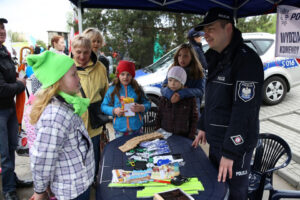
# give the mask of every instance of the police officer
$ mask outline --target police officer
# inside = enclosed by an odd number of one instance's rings
[[[204,69],[207,70],[207,63],[202,46],[202,37],[204,36],[204,32],[202,31],[197,31],[193,28],[190,30],[189,30],[187,38],[188,39],[190,44],[191,44],[193,48],[196,52],[198,56],[198,58]]]
[[[32,186],[32,181],[27,181],[19,180],[14,172],[15,168],[15,151],[17,144],[18,124],[17,120],[15,104],[14,99],[15,95],[20,93],[25,90],[26,80],[23,78],[16,78],[16,70],[15,65],[12,59],[10,54],[6,48],[3,44],[6,39],[6,32],[4,24],[8,21],[4,18],[0,18],[0,151],[1,157],[2,177],[2,186],[3,196],[4,200],[18,200],[16,192],[16,187],[25,187]]]
[[[201,116],[200,125],[200,130],[192,145],[196,148],[199,143],[206,143],[206,138],[210,145],[209,154],[209,158],[214,165],[218,168],[218,181],[223,182],[228,181],[230,191],[230,195],[229,199],[247,199],[248,179],[251,156],[256,145],[259,132],[259,113],[261,102],[262,87],[264,78],[263,70],[263,66],[259,56],[250,48],[244,44],[240,31],[234,25],[234,21],[232,15],[226,10],[219,8],[211,8],[205,16],[203,21],[194,29],[199,30],[204,30],[205,34],[205,38],[210,48],[205,54],[208,64],[208,73],[206,85],[205,102],[204,112]]]

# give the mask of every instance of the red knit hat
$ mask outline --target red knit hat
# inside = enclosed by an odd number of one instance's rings
[[[117,69],[117,76],[118,78],[120,74],[125,71],[129,72],[132,76],[134,79],[135,75],[135,65],[134,63],[129,61],[121,60],[118,65],[116,71]]]

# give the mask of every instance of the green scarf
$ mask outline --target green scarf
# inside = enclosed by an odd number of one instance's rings
[[[59,91],[58,94],[62,97],[63,97],[66,102],[73,105],[74,111],[75,109],[74,113],[78,114],[80,116],[87,110],[90,103],[90,99],[86,98],[84,98],[80,97],[75,94],[76,95],[70,95],[61,91]]]

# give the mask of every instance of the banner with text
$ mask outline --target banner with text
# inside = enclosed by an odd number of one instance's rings
[[[275,56],[288,57],[293,57],[300,58],[300,8],[285,5],[281,5],[277,7],[277,20],[276,41],[276,45]]]

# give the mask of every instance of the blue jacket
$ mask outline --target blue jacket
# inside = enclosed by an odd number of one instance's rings
[[[123,116],[119,117],[115,115],[113,115],[113,109],[122,106],[120,100],[117,95],[115,95],[114,100],[114,105],[112,105],[111,94],[113,91],[115,87],[113,84],[112,86],[110,86],[106,94],[102,103],[101,108],[102,112],[106,114],[107,115],[113,116],[113,126],[116,131],[121,132],[126,132],[130,130],[134,131],[140,129],[143,125],[143,113],[136,113],[136,115],[132,117],[127,117]],[[121,88],[120,92],[120,96],[129,97],[134,98],[134,102],[138,104],[138,97],[131,85],[125,86],[122,85]],[[142,103],[145,107],[145,112],[149,110],[151,106],[150,102],[149,102],[145,96],[143,96],[142,99]]]
[[[264,77],[263,66],[260,57],[250,48],[244,44],[239,30],[234,29],[234,34],[230,44],[220,53],[210,49],[207,51],[206,56],[208,63],[208,75],[206,83],[205,100],[205,107],[200,120],[200,130],[205,131],[207,140],[210,145],[216,147],[222,147],[221,155],[232,160],[240,159],[244,153],[252,150],[256,146],[259,129],[259,112],[262,99],[262,89]]]
[[[187,74],[187,80],[185,84],[185,88],[181,89],[178,93],[180,95],[180,99],[190,98],[192,97],[196,97],[196,101],[198,109],[198,113],[199,119],[201,115],[200,113],[200,109],[202,98],[204,94],[205,88],[205,78],[199,79],[191,79],[189,74],[188,69],[184,68],[186,70]],[[168,79],[166,78],[163,83],[162,85],[161,92],[162,96],[163,96],[170,100],[174,93],[174,91],[173,91],[167,87]]]

